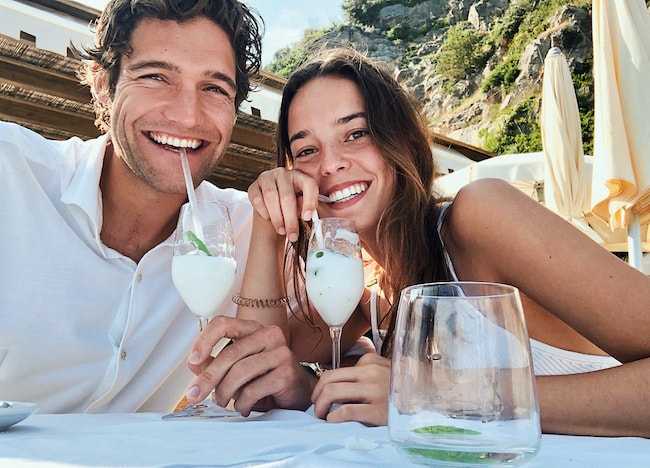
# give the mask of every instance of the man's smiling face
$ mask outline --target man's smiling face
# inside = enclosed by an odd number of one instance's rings
[[[138,178],[159,192],[168,193],[183,193],[185,188],[179,155],[180,148],[186,149],[195,186],[212,173],[228,146],[235,120],[236,67],[233,49],[224,30],[209,20],[201,18],[180,23],[151,19],[144,19],[135,30],[131,41],[132,53],[122,59],[120,74],[111,106],[111,139],[117,156],[122,159]]]

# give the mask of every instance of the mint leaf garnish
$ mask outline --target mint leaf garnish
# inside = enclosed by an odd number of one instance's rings
[[[432,426],[426,426],[414,429],[413,428],[413,432],[421,434],[451,434],[474,435],[480,435],[481,433],[477,431],[466,429],[461,428],[453,426],[441,425],[434,425]]]
[[[197,249],[203,252],[208,256],[212,255],[206,246],[203,241],[202,241],[191,231],[186,231],[186,235],[191,244]]]
[[[420,448],[406,448],[405,450],[411,455],[419,457],[444,461],[467,463],[469,462],[479,464],[490,464],[494,463],[495,459],[491,457],[491,453],[481,452],[465,452]]]

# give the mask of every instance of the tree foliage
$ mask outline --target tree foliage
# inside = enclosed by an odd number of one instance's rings
[[[436,72],[443,77],[455,82],[465,78],[476,70],[481,60],[481,56],[480,47],[481,39],[474,29],[470,28],[467,23],[460,23],[449,28],[439,53],[436,65]]]
[[[319,38],[323,36],[327,29],[310,29],[306,30],[302,39],[297,43],[291,46],[285,47],[275,52],[272,61],[265,69],[270,72],[284,78],[288,78],[294,70],[310,56]]]
[[[502,116],[503,122],[501,129],[493,132],[487,131],[480,132],[484,140],[484,149],[499,154],[522,153],[542,151],[541,132],[536,111],[539,107],[539,96],[533,96],[522,102],[515,108],[509,111],[504,112]]]

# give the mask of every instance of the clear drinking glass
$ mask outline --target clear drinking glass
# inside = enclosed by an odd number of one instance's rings
[[[174,249],[172,261],[172,279],[181,297],[189,309],[197,317],[200,331],[218,313],[219,307],[231,290],[236,274],[235,249],[231,222],[227,208],[219,203],[210,201],[198,201],[192,204],[188,203],[182,206],[174,239]],[[220,417],[225,414],[224,409],[207,400],[200,404],[190,405],[168,417]]]
[[[309,243],[306,265],[306,288],[308,297],[322,318],[329,326],[332,343],[332,368],[338,368],[340,364],[340,341],[342,328],[357,306],[364,290],[363,268],[360,240],[353,220],[345,218],[325,218],[314,220],[312,232]]]
[[[197,316],[200,330],[218,313],[218,309],[228,294],[234,282],[236,271],[235,250],[231,222],[227,208],[218,202],[198,201],[193,209],[189,202],[182,206],[178,223],[174,238],[174,250],[172,262],[172,279],[180,295],[192,313]]]
[[[518,465],[537,454],[541,440],[540,417],[528,337],[520,297],[517,288],[503,284],[468,282],[417,284],[401,291],[392,358],[388,425],[391,440],[412,462],[442,466]]]

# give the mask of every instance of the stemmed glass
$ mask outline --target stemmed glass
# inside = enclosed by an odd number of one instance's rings
[[[323,320],[328,324],[332,341],[332,368],[337,369],[340,365],[340,348],[341,330],[357,306],[362,295],[364,287],[363,270],[360,240],[353,220],[343,218],[327,218],[319,219],[316,215],[313,221],[313,227],[308,247],[306,266],[306,291],[309,299]]]
[[[217,314],[219,305],[223,302],[234,282],[236,270],[235,250],[231,223],[227,207],[217,202],[197,201],[194,208],[189,202],[182,206],[178,223],[174,238],[174,249],[172,263],[172,279],[181,297],[188,307],[198,318],[200,331]]]
[[[195,201],[182,206],[174,239],[174,248],[172,262],[172,279],[181,297],[191,312],[196,315],[199,322],[201,332],[211,318],[217,315],[219,307],[228,294],[235,280],[236,269],[235,250],[231,222],[227,208],[219,203],[210,201]],[[213,404],[210,399],[200,404],[192,405],[169,416],[180,417],[194,416],[207,417],[224,416],[224,409]]]

